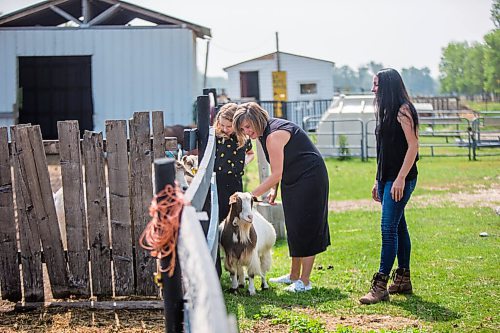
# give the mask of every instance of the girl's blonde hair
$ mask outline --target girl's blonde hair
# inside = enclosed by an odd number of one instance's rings
[[[237,136],[244,135],[243,131],[241,130],[241,126],[243,121],[248,121],[255,131],[261,136],[267,126],[268,121],[270,118],[268,112],[255,102],[250,102],[239,105],[234,115],[233,120],[233,127],[235,131]]]
[[[222,105],[216,116],[214,124],[216,135],[218,137],[228,138],[226,134],[221,131],[220,126],[220,119],[224,119],[230,122],[233,122],[233,118],[238,106],[236,103],[229,103]],[[239,136],[233,129],[236,135],[238,144],[238,148],[242,148],[245,145],[247,138],[244,134]]]

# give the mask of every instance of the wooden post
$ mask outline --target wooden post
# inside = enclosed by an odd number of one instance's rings
[[[203,95],[205,95],[209,96],[210,107],[209,108],[209,126],[213,125],[217,111],[217,92],[215,88],[207,88],[203,89]],[[210,93],[212,94],[213,98],[213,103],[212,105],[212,101],[210,101]]]
[[[181,278],[181,270],[178,259],[178,256],[176,256],[174,273],[172,277],[168,276],[167,272],[161,272],[161,278],[163,289],[164,310],[165,318],[165,332],[170,333],[174,333],[183,332],[183,298]],[[161,191],[168,184],[173,185],[175,177],[175,160],[171,158],[164,158],[160,159],[155,159],[154,163],[155,169],[155,188],[156,192]],[[160,260],[161,269],[164,270],[168,267],[171,257],[169,256]],[[158,198],[160,201],[162,198]]]
[[[8,132],[6,127],[0,127],[0,213],[0,240],[0,266],[3,270],[0,274],[1,294],[1,298],[14,302],[20,301],[22,297],[21,290],[21,282],[19,272],[19,265],[17,253],[16,238],[16,228],[14,215],[13,192],[10,157],[8,143]]]
[[[198,96],[197,101],[198,133],[198,149],[199,153],[198,155],[200,160],[198,165],[202,165],[201,164],[206,148],[208,142],[210,121],[210,111],[211,105],[210,101],[209,96],[204,95],[202,96]],[[207,212],[209,217],[211,213],[211,198],[210,191],[207,195],[204,206],[203,207],[203,211]],[[202,219],[201,223],[205,236],[207,236],[210,221],[203,221]]]
[[[68,263],[70,274],[70,290],[72,294],[85,297],[90,296],[90,277],[88,261],[88,240],[84,193],[80,141],[80,133],[78,121],[74,120],[67,121],[58,121],[57,123],[59,142],[59,153],[61,169],[62,183],[64,194],[64,208],[66,233],[66,239],[63,239],[63,243],[66,244],[68,256]]]

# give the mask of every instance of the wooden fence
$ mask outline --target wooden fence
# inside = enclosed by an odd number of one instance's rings
[[[149,219],[148,208],[153,194],[152,177],[152,159],[164,157],[167,145],[163,132],[163,112],[152,112],[152,141],[149,112],[137,112],[128,123],[130,139],[127,139],[127,120],[106,120],[106,141],[101,133],[86,131],[81,139],[77,121],[63,121],[58,123],[59,140],[58,145],[63,189],[68,248],[66,254],[63,247],[53,199],[44,147],[39,126],[18,125],[11,128],[11,141],[9,145],[7,127],[0,128],[0,275],[1,297],[10,301],[41,302],[45,299],[42,263],[46,263],[50,286],[54,299],[63,299],[71,295],[80,298],[108,298],[114,296],[158,296],[158,289],[151,276],[156,270],[156,261],[144,250],[135,244]]]

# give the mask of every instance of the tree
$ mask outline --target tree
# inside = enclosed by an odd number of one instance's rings
[[[417,95],[434,95],[436,91],[436,84],[434,80],[430,74],[430,68],[426,67],[419,69],[413,66],[409,68],[403,68],[401,71],[401,75],[410,94],[414,96]]]
[[[367,65],[368,69],[369,67],[369,71],[373,77],[373,75],[374,75],[382,69],[384,68],[384,65],[381,63],[377,63],[373,61],[370,61]]]
[[[494,0],[493,3],[491,11],[491,19],[493,22],[496,28],[500,28],[500,0]]]
[[[464,67],[463,76],[464,85],[462,93],[463,93],[469,96],[478,95],[484,93],[484,83],[485,79],[484,74],[484,46],[478,43],[474,43],[473,45],[468,48],[466,54],[463,66]]]
[[[366,66],[361,66],[359,67],[358,68],[358,84],[359,90],[363,93],[370,92],[371,90],[373,79],[373,75],[369,68]]]
[[[358,87],[357,80],[358,82],[357,73],[353,69],[348,66],[343,66],[339,68],[335,67],[333,73],[333,77],[335,89],[336,92],[351,92],[356,91],[357,85]]]
[[[466,42],[456,43],[458,42],[451,42],[442,51],[441,61],[439,65],[440,73],[441,90],[445,93],[460,94],[465,92],[464,68],[465,60],[467,56],[468,43]]]
[[[500,50],[500,29],[496,29],[484,36],[485,43],[484,50],[484,91],[495,94],[500,94],[500,54],[498,50]],[[498,1],[495,3],[500,6]]]

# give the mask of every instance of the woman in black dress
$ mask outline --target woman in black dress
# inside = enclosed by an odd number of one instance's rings
[[[329,183],[326,166],[321,155],[304,131],[295,124],[286,120],[270,118],[267,112],[256,103],[250,102],[239,106],[234,116],[233,127],[237,134],[245,134],[252,139],[258,139],[262,145],[267,160],[271,167],[271,175],[250,193],[254,196],[260,196],[270,190],[267,200],[272,205],[276,197],[279,183],[281,182],[282,197],[289,250],[292,260],[290,273],[278,278],[270,279],[270,282],[290,284],[285,290],[293,292],[299,292],[311,290],[310,276],[316,254],[323,252],[330,244],[330,238],[328,224],[328,205]]]

